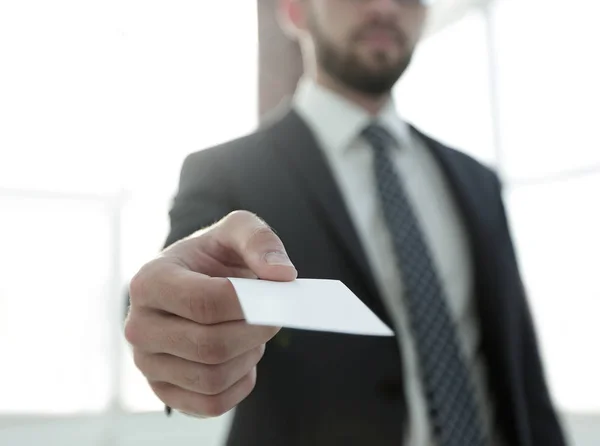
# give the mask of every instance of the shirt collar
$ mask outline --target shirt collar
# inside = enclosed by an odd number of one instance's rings
[[[393,100],[389,101],[377,116],[371,116],[365,110],[336,93],[317,84],[312,79],[302,78],[299,83],[293,101],[294,108],[307,123],[326,150],[341,152],[348,148],[353,141],[360,136],[361,131],[370,123],[378,123],[387,129],[397,141],[400,147],[410,148],[410,130],[408,125],[398,114]]]

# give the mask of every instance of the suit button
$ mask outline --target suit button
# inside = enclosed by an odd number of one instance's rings
[[[385,378],[377,383],[377,392],[383,396],[386,400],[391,401],[396,401],[402,397],[403,389],[403,384],[400,379],[396,378]]]

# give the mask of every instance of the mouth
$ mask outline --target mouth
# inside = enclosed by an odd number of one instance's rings
[[[372,29],[361,32],[357,39],[359,43],[365,44],[372,48],[381,49],[387,49],[395,47],[402,46],[403,40],[401,35],[397,31],[388,29],[379,28],[377,29]]]
[[[360,41],[374,47],[390,47],[397,44],[396,40],[390,33],[384,32],[371,32],[362,37]]]

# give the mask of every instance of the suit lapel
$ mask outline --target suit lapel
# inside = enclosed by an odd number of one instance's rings
[[[489,186],[491,182],[491,174],[485,177],[485,170],[481,168],[477,169],[473,160],[469,159],[464,155],[448,148],[413,128],[414,132],[425,142],[437,160],[451,187],[454,197],[463,217],[463,222],[469,234],[471,253],[475,262],[477,276],[484,272],[485,265],[491,263],[478,261],[485,259],[485,255],[494,249],[493,242],[486,230],[493,221],[489,221],[493,217],[493,213],[490,214],[490,203],[487,203],[485,197],[489,196]]]
[[[364,250],[329,166],[313,134],[303,120],[293,111],[288,110],[281,120],[275,123],[270,130],[276,139],[276,150],[282,155],[296,177],[301,188],[305,190],[312,203],[317,214],[329,228],[332,235],[338,242],[340,248],[361,275],[369,294],[367,303],[378,316],[389,324],[389,317],[386,313],[375,282]]]
[[[498,199],[498,190],[494,190],[492,176],[488,176],[483,168],[476,168],[473,161],[413,129],[426,143],[438,161],[451,186],[454,197],[463,217],[463,221],[468,233],[475,274],[476,304],[484,341],[487,346],[488,360],[499,369],[498,355],[501,352],[506,353],[507,335],[504,318],[507,313],[506,300],[498,297],[499,286],[497,282],[498,256],[503,247],[498,245],[498,234],[496,230],[499,216],[495,215],[494,206]]]
[[[468,171],[465,171],[464,163],[460,163],[459,155],[436,141],[421,133],[413,128],[411,129],[424,141],[435,157],[451,187],[453,195],[460,210],[463,217],[463,221],[468,230],[470,237],[472,255],[475,255],[480,243],[478,217],[478,204],[476,199],[471,192],[479,189],[481,184],[471,184]]]
[[[452,150],[423,134],[414,128],[411,129],[424,141],[437,160],[450,185],[454,198],[463,218],[463,222],[469,235],[470,250],[475,267],[475,276],[479,280],[483,277],[487,277],[486,267],[491,263],[486,260],[486,253],[493,252],[494,247],[489,245],[493,242],[485,230],[488,225],[486,219],[486,213],[489,203],[482,202],[482,187],[486,187],[489,183],[489,179],[481,176],[482,169],[475,169],[474,160],[468,160],[466,156]]]
[[[499,186],[495,185],[492,177],[487,175],[484,169],[475,167],[472,161],[420,133],[437,158],[452,187],[457,203],[464,217],[464,222],[470,237],[472,255],[475,268],[476,305],[480,322],[484,354],[486,358],[490,384],[494,394],[499,420],[507,439],[512,438],[511,444],[516,444],[518,437],[524,438],[527,434],[527,428],[516,424],[523,415],[516,412],[522,400],[522,390],[515,386],[513,366],[517,363],[514,358],[514,326],[511,322],[517,309],[514,306],[514,291],[505,292],[506,287],[518,278],[518,272],[508,276],[500,271],[513,270],[516,266],[512,255],[508,257],[511,265],[507,266],[507,260],[501,261],[507,248],[503,243],[509,244],[508,234],[504,233],[499,222],[502,217],[495,208],[498,201]],[[513,379],[508,381],[507,377],[512,375]]]

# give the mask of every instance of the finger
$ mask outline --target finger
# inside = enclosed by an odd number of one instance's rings
[[[225,278],[214,278],[191,271],[166,259],[158,259],[142,268],[138,274],[132,279],[130,286],[131,305],[161,310],[201,324],[211,324],[244,319],[243,311],[234,288],[230,281]]]
[[[139,352],[134,353],[134,360],[136,365],[143,373],[146,378],[151,381],[167,382],[186,390],[206,395],[216,395],[225,391],[241,379],[255,367],[264,354],[265,346],[264,344],[220,365],[207,365],[182,359],[171,355],[161,354],[150,354]]]
[[[252,213],[245,211],[237,211],[230,214],[214,227],[214,236],[219,244],[234,251],[243,259],[245,264],[261,279],[277,281],[293,281],[297,276],[297,271],[288,256],[282,241],[265,222]]]
[[[245,321],[229,322],[213,325],[200,325],[188,320],[167,314],[147,311],[139,311],[131,316],[126,327],[126,338],[135,348],[147,353],[163,353],[179,357],[183,359],[204,364],[222,364],[257,347],[271,339],[279,331],[279,327],[248,325]]]
[[[217,395],[204,395],[186,390],[172,384],[161,382],[150,382],[151,387],[158,397],[166,404],[172,408],[187,414],[205,417],[216,417],[222,415],[238,405],[241,401],[247,397],[254,388],[256,381],[256,368],[253,368],[250,372],[232,386],[225,391]]]

